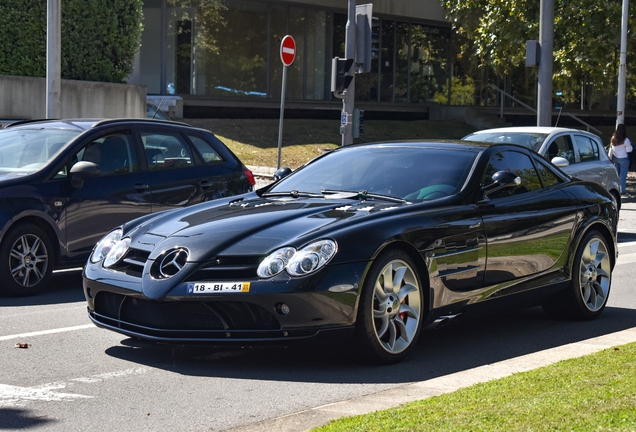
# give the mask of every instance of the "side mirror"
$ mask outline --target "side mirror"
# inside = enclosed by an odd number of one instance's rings
[[[560,168],[569,166],[569,161],[566,159],[562,157],[554,157],[551,161],[551,163]]]
[[[274,182],[278,181],[292,173],[292,170],[288,167],[280,167],[274,174]]]
[[[85,179],[90,177],[94,177],[100,174],[100,168],[94,163],[86,161],[80,161],[73,165],[70,171],[71,185],[76,188],[82,188]]]
[[[492,177],[493,183],[482,188],[482,190],[485,198],[490,194],[501,189],[509,187],[516,187],[521,185],[521,178],[515,174],[507,171],[497,171]]]

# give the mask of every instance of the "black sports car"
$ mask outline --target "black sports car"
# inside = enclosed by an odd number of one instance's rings
[[[327,339],[351,337],[366,357],[381,363],[397,362],[409,353],[425,324],[447,320],[464,313],[498,307],[542,305],[549,315],[585,319],[597,318],[606,305],[616,253],[617,208],[610,194],[599,185],[570,178],[538,154],[521,146],[465,142],[393,142],[348,146],[322,156],[271,185],[254,192],[137,219],[111,232],[97,244],[84,270],[84,287],[90,318],[96,325],[134,337],[164,342],[205,342],[217,345],[225,343],[289,342],[301,339]]]

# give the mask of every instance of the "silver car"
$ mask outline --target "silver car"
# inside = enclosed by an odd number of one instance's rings
[[[466,136],[462,140],[518,144],[534,150],[543,156],[571,176],[600,184],[608,190],[616,200],[618,209],[621,204],[619,178],[616,168],[609,158],[600,137],[592,133],[576,129],[556,127],[507,127],[477,131]]]

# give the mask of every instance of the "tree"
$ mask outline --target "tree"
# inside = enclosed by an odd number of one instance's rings
[[[618,43],[620,34],[621,2],[616,0],[605,2],[597,0],[555,0],[554,47],[554,87],[564,92],[566,102],[576,99],[580,94],[581,85],[591,84],[596,90],[602,90],[612,93],[615,86],[618,63]],[[500,76],[508,75],[525,63],[525,41],[539,38],[540,1],[514,0],[441,0],[456,31],[475,45],[475,51],[482,65],[490,67]],[[634,58],[636,47],[632,36],[627,57]],[[631,88],[635,88],[636,84],[632,79]]]
[[[138,50],[142,26],[142,0],[62,0],[61,10],[62,20],[61,30],[62,50],[62,78],[109,82],[121,82],[132,72],[134,58]],[[1,0],[0,13],[0,74],[42,77],[46,76],[46,22],[47,2],[42,0]]]

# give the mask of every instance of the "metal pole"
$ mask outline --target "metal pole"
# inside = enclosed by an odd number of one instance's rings
[[[281,96],[280,115],[279,123],[278,146],[277,169],[279,169],[281,164],[281,152],[282,142],[283,124],[284,108],[286,91],[287,71],[287,66],[283,65],[282,82]]]
[[[47,0],[47,44],[46,67],[46,118],[61,118],[61,104],[60,100],[61,86],[61,0]]]
[[[540,49],[540,57],[538,81],[537,125],[538,126],[550,126],[552,114],[552,86],[553,64],[553,48],[554,26],[554,0],[541,0],[540,7],[540,37],[539,41]]]
[[[342,146],[348,145],[353,143],[353,136],[352,123],[355,98],[355,75],[345,92],[345,96],[343,100],[343,112],[347,114],[347,123],[344,127],[344,132],[342,136]],[[355,58],[356,26],[356,0],[348,0],[348,20],[346,26],[345,58],[350,59]]]
[[[617,111],[617,119],[616,124],[624,123],[625,109],[626,79],[626,57],[628,25],[628,0],[623,0],[622,5],[622,22],[621,35],[620,58],[618,82]]]

